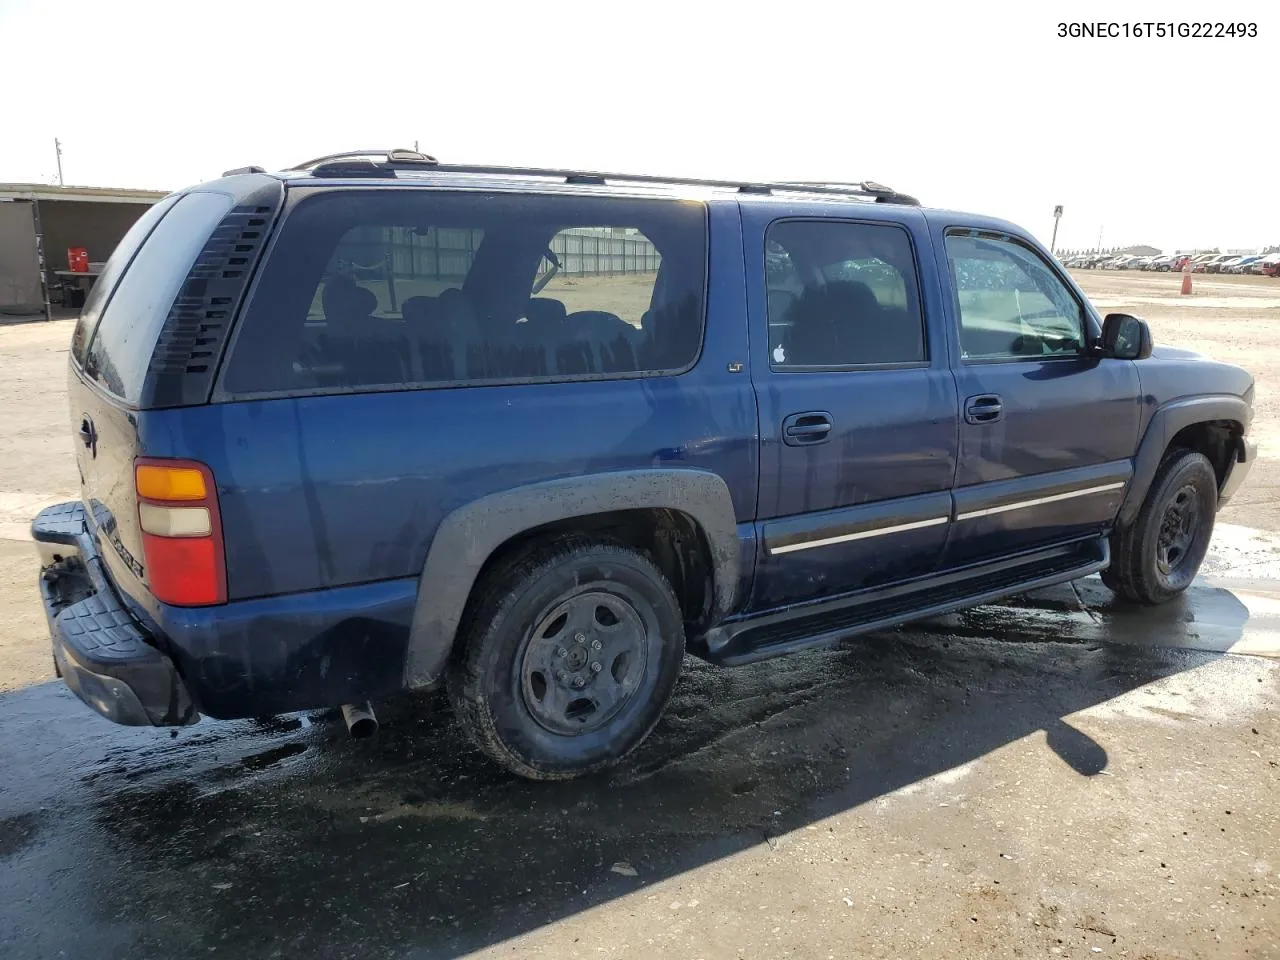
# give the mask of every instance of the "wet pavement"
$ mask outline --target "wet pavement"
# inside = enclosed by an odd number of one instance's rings
[[[53,680],[27,527],[41,506],[79,496],[66,413],[65,368],[71,322],[0,325],[0,691],[0,858],[0,960],[194,957],[422,960],[455,956],[712,960],[847,957],[915,958],[1128,956],[1137,960],[1280,958],[1280,623],[1280,536],[1220,525],[1203,577],[1187,599],[1153,611],[1116,607],[1096,579],[790,658],[724,671],[691,660],[665,718],[635,758],[614,773],[573,784],[531,784],[505,777],[462,742],[446,704],[437,695],[378,705],[384,731],[373,741],[348,741],[336,714],[201,725],[176,732],[117,728],[99,719]],[[1280,347],[1273,282],[1214,277],[1181,299],[1175,277],[1087,272],[1079,276],[1097,304],[1142,312],[1162,341],[1244,364],[1259,379],[1254,428],[1264,456],[1221,519],[1280,530],[1279,466],[1265,452],[1280,443]]]
[[[1275,538],[1227,528],[1207,568],[1209,575],[1185,600],[1153,612],[1117,607],[1095,579],[818,651],[735,669],[717,669],[690,659],[672,704],[652,737],[622,769],[583,782],[539,785],[509,778],[462,743],[443,695],[410,696],[379,707],[383,731],[373,740],[351,741],[333,713],[200,725],[176,731],[119,728],[98,719],[54,681],[0,695],[0,957],[170,957],[195,950],[221,957],[454,957],[491,945],[502,956],[530,956],[513,937],[604,908],[638,891],[853,811],[1036,736],[1073,780],[1108,774],[1109,745],[1084,731],[1072,716],[1176,680],[1185,696],[1225,706],[1238,695],[1241,718],[1272,710],[1280,684],[1276,662],[1239,653],[1277,653]],[[546,956],[576,955],[562,943]]]

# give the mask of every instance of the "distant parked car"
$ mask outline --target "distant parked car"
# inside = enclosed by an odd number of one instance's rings
[[[1252,255],[1243,257],[1238,260],[1231,263],[1225,272],[1236,274],[1243,274],[1251,272],[1250,268],[1257,262],[1262,259],[1262,255]]]
[[[1216,273],[1220,272],[1222,265],[1228,261],[1236,259],[1239,255],[1231,254],[1218,254],[1205,261],[1203,265],[1203,271],[1207,273]]]
[[[1262,274],[1269,277],[1280,277],[1280,253],[1269,255],[1263,259],[1261,269]]]
[[[1171,269],[1171,265],[1175,258],[1171,255],[1161,255],[1150,259],[1145,269],[1160,272],[1167,272]]]
[[[1191,255],[1181,255],[1174,258],[1170,264],[1169,269],[1176,272],[1181,272],[1186,265],[1195,258]]]

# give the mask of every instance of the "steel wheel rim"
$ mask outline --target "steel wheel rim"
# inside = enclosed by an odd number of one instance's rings
[[[1170,499],[1162,516],[1156,550],[1157,569],[1165,576],[1173,575],[1192,553],[1199,533],[1200,522],[1200,506],[1195,485],[1187,484],[1177,490]]]
[[[556,601],[536,622],[527,639],[520,666],[520,692],[525,708],[540,726],[555,734],[573,736],[589,734],[604,727],[631,702],[648,669],[648,630],[642,617],[628,600],[614,593],[590,589]]]

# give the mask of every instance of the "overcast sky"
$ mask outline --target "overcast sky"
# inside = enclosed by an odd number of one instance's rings
[[[446,161],[545,165],[732,178],[879,180],[933,205],[991,213],[1022,224],[1048,243],[1054,204],[1065,205],[1058,246],[1123,245],[1254,247],[1280,243],[1280,5],[1273,2],[1055,2],[819,3],[785,0],[707,4],[653,0],[450,2],[289,3],[0,0],[5,108],[0,131],[0,181],[55,181],[54,136],[61,138],[67,184],[177,188],[247,163],[276,168],[342,149],[414,144]],[[1122,19],[1133,21],[1256,21],[1253,39],[1061,39],[1058,22]]]

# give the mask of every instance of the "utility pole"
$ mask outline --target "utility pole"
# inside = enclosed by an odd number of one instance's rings
[[[415,138],[414,145],[414,152],[420,152],[419,149],[419,141]]]
[[[62,166],[61,162],[62,150],[59,139],[55,137],[55,150],[57,163],[58,179],[59,186],[64,185]]]
[[[1101,253],[1102,251],[1102,247],[1103,227],[1101,224],[1099,228],[1098,243],[1098,252]]]
[[[1054,207],[1054,226],[1050,250],[1051,254],[1056,252],[1056,236],[1058,229],[1059,222],[1063,212],[1063,205],[1058,205]]]

